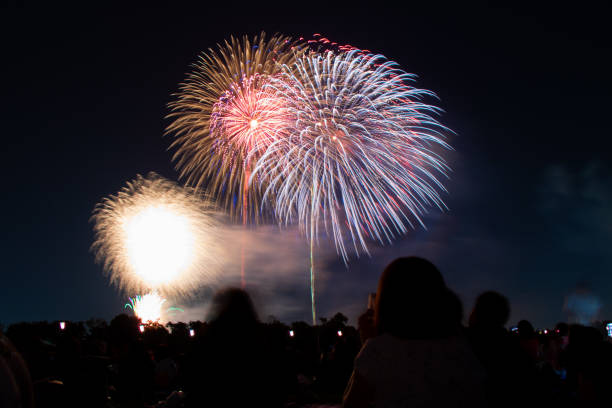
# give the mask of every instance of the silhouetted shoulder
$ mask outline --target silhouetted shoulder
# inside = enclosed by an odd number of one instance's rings
[[[474,406],[481,406],[483,402],[484,371],[470,349],[465,339],[460,336],[432,340],[400,339],[388,334],[384,334],[367,340],[355,361],[355,371],[365,379],[375,390],[375,401],[382,402],[392,396],[393,400],[401,406],[407,405],[424,406],[430,404],[436,405],[448,403],[457,406],[457,401]]]

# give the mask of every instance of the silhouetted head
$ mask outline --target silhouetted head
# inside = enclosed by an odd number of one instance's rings
[[[109,327],[110,335],[110,339],[113,344],[128,344],[136,341],[138,337],[139,329],[138,330],[139,320],[136,316],[129,316],[125,314],[120,314],[112,319]]]
[[[258,322],[258,318],[254,307],[250,297],[246,291],[236,288],[230,288],[218,292],[214,297],[212,301],[212,306],[209,320],[212,324],[239,328],[237,327],[252,326]]]
[[[569,343],[572,348],[581,352],[587,352],[595,350],[603,340],[603,335],[598,329],[577,324],[572,324],[569,328]]]
[[[517,327],[519,336],[522,338],[530,338],[535,336],[535,331],[533,327],[529,321],[525,320],[521,320],[520,322],[519,320]]]
[[[496,327],[504,327],[509,318],[510,312],[510,306],[507,298],[499,293],[492,291],[487,291],[478,296],[473,310],[470,316],[469,323],[469,327],[487,327],[491,328]]]
[[[442,276],[436,267],[430,262],[424,259],[416,257],[408,257],[397,259],[387,266],[380,279],[376,298],[375,323],[379,334],[387,333],[402,338],[418,338],[425,339],[446,337],[457,332],[461,324],[462,312],[461,302],[457,296],[447,288]]]

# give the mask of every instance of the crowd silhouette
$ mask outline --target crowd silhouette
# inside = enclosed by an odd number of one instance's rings
[[[535,405],[569,407],[605,405],[612,380],[612,343],[601,328],[561,323],[548,332],[537,331],[524,319],[511,331],[506,329],[512,307],[502,294],[491,291],[480,294],[465,321],[462,303],[433,264],[419,257],[399,258],[387,266],[380,278],[374,307],[365,311],[358,320],[358,330],[346,324],[348,319],[340,313],[314,327],[300,321],[288,326],[278,321],[261,322],[247,291],[231,288],[216,293],[207,321],[148,326],[142,330],[139,319],[123,314],[116,317],[109,324],[97,318],[84,322],[12,324],[0,337],[0,406],[9,408],[52,407],[289,407],[312,406],[378,407],[502,407]]]

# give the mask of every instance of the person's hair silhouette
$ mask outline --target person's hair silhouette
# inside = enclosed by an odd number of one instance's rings
[[[473,310],[469,319],[469,326],[472,327],[478,326],[487,327],[504,327],[509,318],[510,312],[510,306],[507,298],[495,291],[487,291],[478,296]]]
[[[460,326],[462,315],[461,303],[455,294],[448,289],[441,274],[432,263],[424,259],[416,257],[397,258],[386,267],[380,279],[376,298],[375,319],[378,334],[388,333],[399,338],[411,338],[415,339],[438,338],[456,334]]]

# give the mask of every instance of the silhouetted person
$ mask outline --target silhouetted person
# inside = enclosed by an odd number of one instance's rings
[[[114,400],[122,407],[142,407],[151,398],[154,379],[154,364],[138,337],[138,328],[139,322],[137,318],[122,314],[115,317],[110,324],[111,356],[112,364],[112,382],[116,389]]]
[[[525,320],[520,320],[517,326],[518,334],[519,344],[523,350],[529,357],[534,363],[538,360],[540,350],[539,349],[539,342],[536,336],[535,331],[533,327],[529,321]]]
[[[34,399],[32,382],[29,371],[25,362],[8,338],[0,331],[0,407],[5,408],[30,408],[34,406]]]
[[[510,306],[508,300],[502,295],[493,291],[487,291],[478,296],[476,302],[469,319],[469,327],[474,327],[503,329],[508,320],[510,313]]]
[[[364,313],[359,316],[358,321],[358,329],[360,336],[361,342],[363,343],[370,338],[376,336],[376,326],[374,320],[374,308],[368,308]]]
[[[578,325],[571,325],[569,329],[569,343],[566,350],[567,378],[569,389],[576,394],[577,406],[608,406],[610,401],[609,393],[612,382],[612,375],[610,371],[612,364],[612,344],[604,340],[601,332],[595,328]]]
[[[565,379],[566,372],[564,366],[563,367],[565,350],[567,347],[569,339],[568,335],[569,333],[569,326],[565,323],[557,323],[554,330],[548,335],[543,349],[542,358],[557,374],[561,379]]]
[[[369,407],[482,406],[484,402],[484,372],[461,333],[462,308],[460,300],[445,284],[441,274],[433,264],[421,258],[410,257],[395,259],[384,271],[380,279],[376,297],[375,316],[376,336],[367,340],[355,360],[353,373],[344,396],[344,407]]]
[[[506,407],[515,406],[529,393],[524,382],[527,376],[532,375],[529,364],[518,345],[511,337],[505,327],[510,314],[510,306],[508,300],[502,295],[493,291],[488,291],[478,297],[469,319],[468,338],[474,352],[484,367],[487,373],[486,386],[487,399],[490,407]]]
[[[280,367],[278,354],[270,350],[249,295],[241,289],[227,289],[217,294],[213,299],[212,318],[208,327],[198,340],[193,353],[187,358],[186,395],[188,407],[282,406],[285,399],[283,381],[287,380]]]

